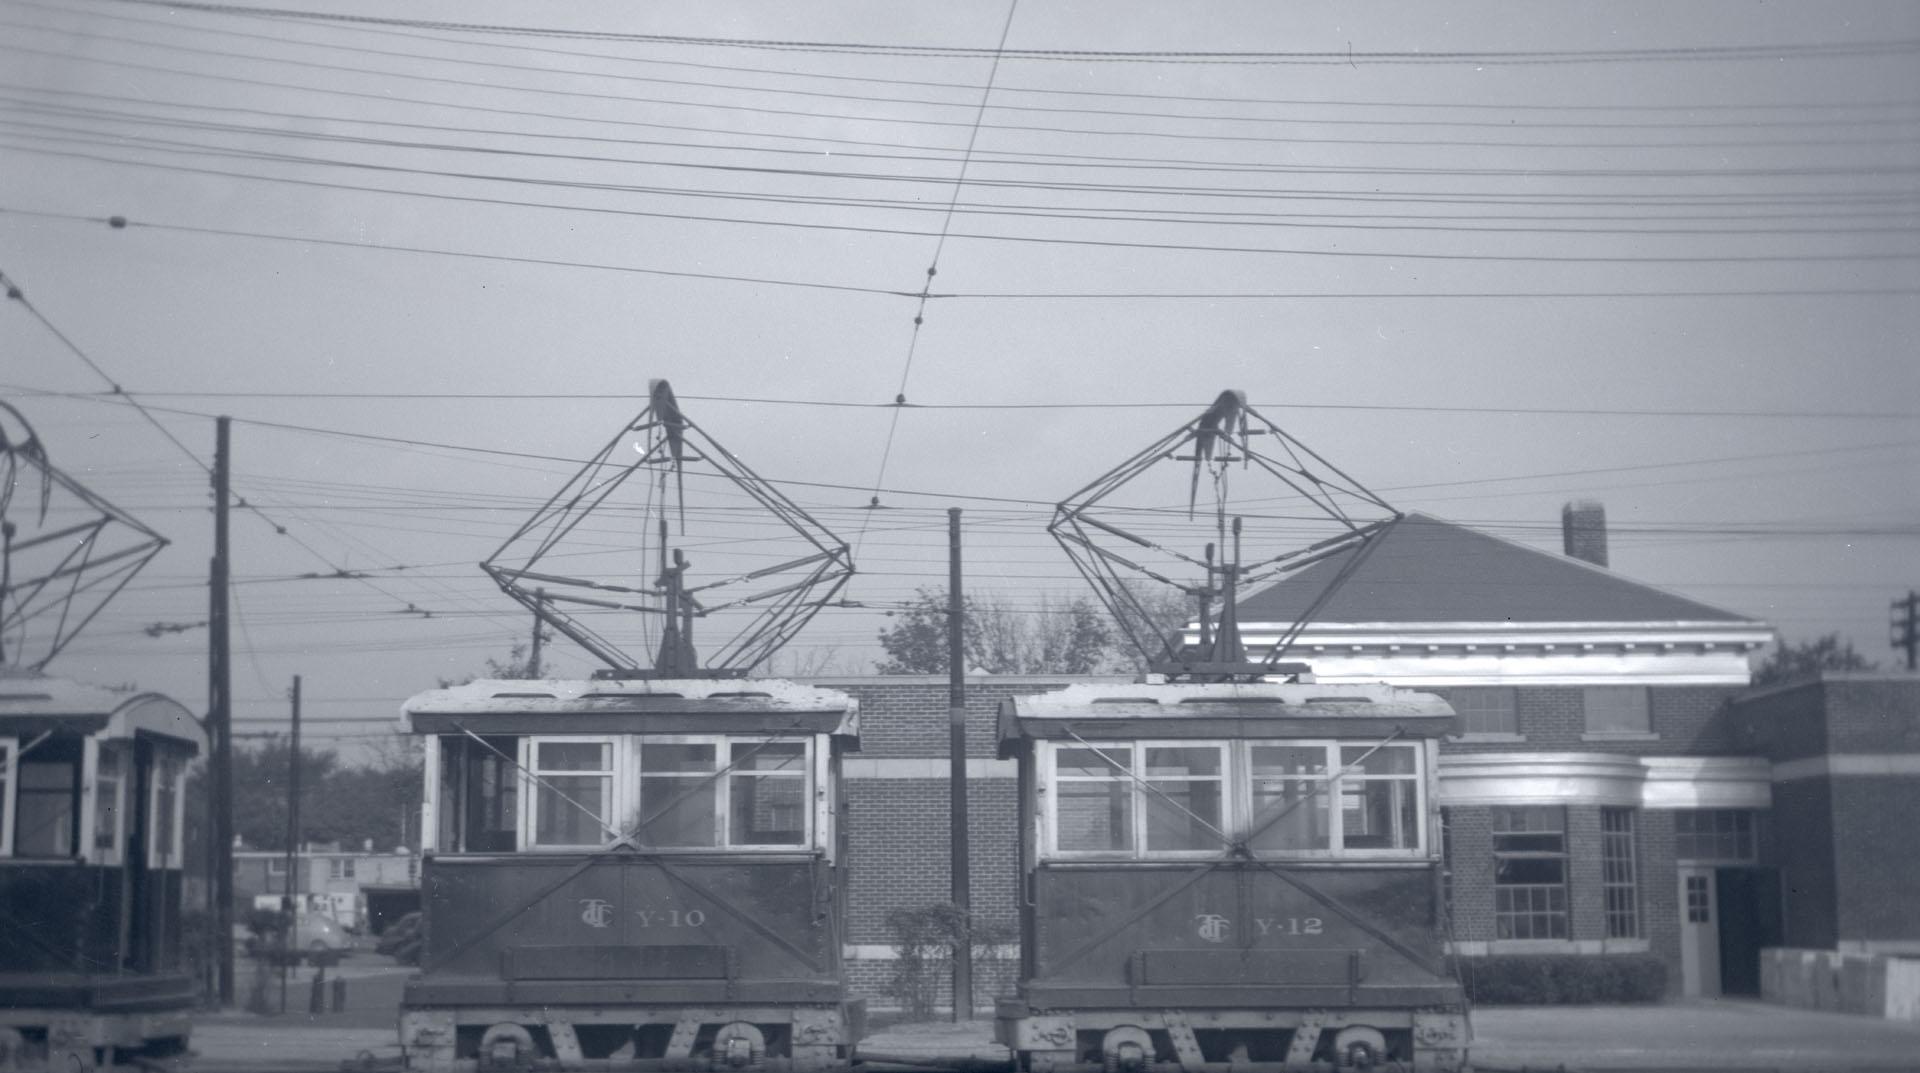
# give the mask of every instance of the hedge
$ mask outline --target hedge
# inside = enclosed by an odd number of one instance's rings
[[[1665,998],[1667,969],[1665,963],[1651,954],[1592,956],[1560,955],[1509,955],[1459,958],[1456,965],[1470,1002],[1492,1005],[1565,1005],[1655,1003]]]

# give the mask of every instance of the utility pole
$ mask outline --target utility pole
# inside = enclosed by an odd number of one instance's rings
[[[280,1008],[283,1013],[287,1007],[288,979],[297,941],[297,922],[300,911],[299,900],[301,893],[298,882],[300,857],[299,846],[301,789],[300,772],[301,677],[296,674],[293,678],[291,697],[291,748],[289,762],[289,797],[286,860],[286,889],[282,904],[284,914],[283,957],[280,972],[281,997]]]
[[[1910,672],[1920,668],[1917,658],[1920,654],[1920,593],[1911,589],[1904,598],[1893,601],[1891,607],[1894,617],[1891,624],[1893,632],[1892,647],[1905,651],[1906,669]]]
[[[209,894],[213,931],[216,999],[221,1008],[234,1005],[233,888],[233,814],[229,608],[229,556],[228,537],[230,417],[216,418],[216,444],[212,476],[214,501],[214,553],[210,568],[209,653],[209,707],[207,721],[209,744]]]
[[[543,631],[543,621],[541,612],[544,608],[545,598],[544,588],[535,588],[535,605],[530,657],[527,671],[528,677],[536,679],[541,677],[541,666]]]
[[[958,911],[960,928],[953,956],[953,1021],[970,1020],[973,1010],[972,998],[970,897],[964,641],[964,605],[961,586],[961,509],[949,508],[949,588],[948,629],[950,764],[950,808],[952,823],[950,867],[952,903]]]

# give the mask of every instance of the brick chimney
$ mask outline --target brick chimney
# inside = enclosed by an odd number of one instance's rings
[[[1567,503],[1562,509],[1563,550],[1566,555],[1603,567],[1608,566],[1607,535],[1604,505],[1598,501],[1582,500]]]

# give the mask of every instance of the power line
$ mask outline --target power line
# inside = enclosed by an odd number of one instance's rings
[[[1900,40],[1598,50],[1401,52],[1151,51],[1064,49],[1005,49],[1008,59],[1077,62],[1188,62],[1248,64],[1356,65],[1361,63],[1475,65],[1732,61],[1862,57],[1920,52],[1920,41]],[[706,47],[949,58],[990,58],[998,51],[970,46],[886,44],[643,34],[513,25],[354,15],[297,9],[256,7],[181,0],[116,0],[120,3],[237,16],[433,30],[466,34],[480,33]]]

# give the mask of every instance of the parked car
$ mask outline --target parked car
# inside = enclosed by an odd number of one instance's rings
[[[343,926],[328,915],[316,913],[300,914],[295,923],[290,947],[300,958],[312,960],[342,956],[352,950],[352,939]],[[236,926],[236,940],[249,955],[263,955],[285,948],[281,932],[281,914],[257,913],[256,919],[243,926]]]
[[[421,924],[422,914],[416,910],[397,919],[382,932],[375,947],[375,952],[391,956],[398,962],[405,965],[418,965],[422,946]]]

